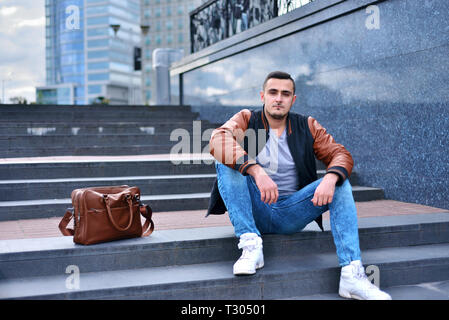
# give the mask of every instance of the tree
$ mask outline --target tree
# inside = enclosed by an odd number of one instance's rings
[[[107,104],[105,105],[109,104],[109,99],[106,98],[102,96],[99,96],[95,98],[92,102],[92,104]]]
[[[17,96],[15,97],[11,97],[10,100],[12,104],[26,104],[24,105],[28,104],[27,99],[25,97]]]

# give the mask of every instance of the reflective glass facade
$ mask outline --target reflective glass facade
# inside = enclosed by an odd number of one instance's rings
[[[183,103],[192,105],[192,109],[200,113],[200,118],[221,124],[242,108],[261,108],[260,92],[265,76],[272,70],[282,70],[291,73],[296,83],[296,100],[293,111],[314,117],[330,132],[337,142],[343,144],[352,154],[358,179],[364,185],[384,188],[387,199],[425,204],[441,208],[449,208],[447,185],[449,138],[449,83],[448,79],[449,61],[449,34],[447,30],[447,16],[442,12],[449,12],[449,1],[418,1],[396,0],[362,2],[355,0],[341,1],[315,1],[290,13],[290,22],[280,26],[272,20],[273,29],[263,29],[263,25],[248,31],[248,37],[232,47],[224,49],[217,44],[186,58],[175,67],[182,75]],[[256,29],[265,31],[259,37],[252,34]],[[285,22],[289,15],[274,19]],[[172,71],[172,77],[180,75]]]
[[[46,0],[46,83],[49,87],[60,84],[75,83],[73,104],[89,104],[99,96],[104,96],[113,104],[140,104],[140,71],[134,71],[134,47],[140,46],[140,0]],[[114,33],[110,25],[120,25],[118,32]],[[128,93],[123,95],[123,89]]]
[[[65,98],[61,101],[57,99],[58,96],[57,91],[50,89],[42,92],[42,98],[48,98],[48,101],[54,101],[64,103],[84,104],[85,100],[84,88],[85,84],[84,73],[85,73],[84,44],[84,0],[64,0],[56,1],[46,0],[46,81],[47,85],[54,85],[66,83],[76,83],[76,94],[73,101],[69,101]]]

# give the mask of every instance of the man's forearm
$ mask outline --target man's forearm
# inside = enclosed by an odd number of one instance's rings
[[[329,182],[334,184],[335,185],[338,181],[340,178],[341,177],[337,174],[332,172],[328,172],[330,173],[325,174],[323,178],[323,181]]]
[[[249,167],[246,172],[254,178],[257,178],[255,177],[262,174],[266,174],[265,170],[259,165],[258,164],[254,164]]]

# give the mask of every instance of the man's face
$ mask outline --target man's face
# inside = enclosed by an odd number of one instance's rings
[[[274,119],[278,120],[282,120],[286,117],[294,102],[296,98],[293,91],[293,84],[291,80],[287,79],[282,79],[270,78],[267,82],[263,91],[260,92],[262,102],[265,104],[265,109],[266,113]]]

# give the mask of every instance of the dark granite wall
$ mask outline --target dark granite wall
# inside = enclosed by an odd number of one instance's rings
[[[283,70],[292,74],[296,81],[298,98],[293,110],[300,113],[313,116],[341,143],[352,152],[355,162],[355,168],[362,184],[385,188],[386,198],[449,208],[449,194],[447,186],[449,175],[449,2],[444,0],[390,0],[386,1],[333,1],[334,5],[324,8],[319,0],[293,12],[289,17],[291,21],[277,28],[272,24],[273,31],[265,30],[256,46],[257,38],[253,34],[233,45],[211,52],[210,57],[222,55],[205,63],[192,63],[192,59],[186,59],[182,70],[184,103],[189,104],[206,119],[221,123],[242,107],[260,108],[259,90],[266,74],[273,70]],[[374,10],[378,12],[379,29],[369,27]],[[309,11],[307,15],[301,13],[302,8]]]

